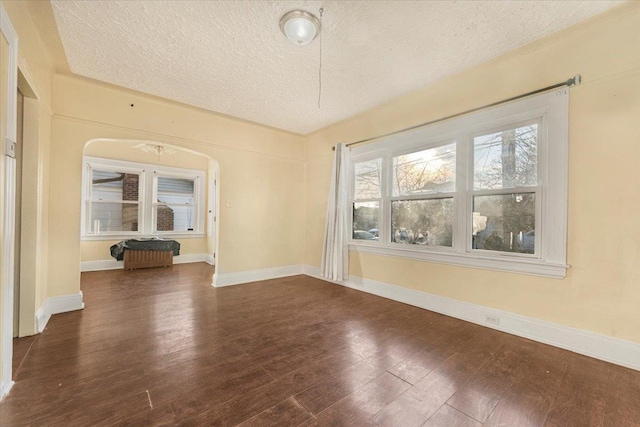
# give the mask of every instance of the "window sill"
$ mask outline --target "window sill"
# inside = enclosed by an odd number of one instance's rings
[[[152,237],[156,237],[164,239],[174,239],[178,238],[182,239],[195,238],[201,238],[206,237],[206,233],[185,233],[181,234],[177,233],[175,234],[144,235],[140,234],[132,235],[105,234],[95,235],[85,235],[81,237],[81,241],[102,241],[119,240],[136,239]]]
[[[349,243],[349,250],[353,252],[371,254],[439,263],[461,266],[517,273],[563,279],[566,275],[567,265],[546,262],[536,259],[535,260],[505,256],[490,257],[473,254],[465,254],[440,251],[430,251],[393,247],[370,244]]]

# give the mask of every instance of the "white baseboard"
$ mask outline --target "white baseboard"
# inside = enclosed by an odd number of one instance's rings
[[[215,265],[215,259],[213,255],[211,254],[207,254],[205,255],[205,259],[204,261],[211,265]]]
[[[173,261],[174,264],[197,263],[195,262],[206,262],[206,260],[207,254],[203,253],[199,253],[201,254],[187,254],[176,256],[174,256]]]
[[[352,276],[345,282],[334,282],[320,277],[320,268],[306,265],[304,269],[306,275],[418,307],[540,342],[640,371],[640,344],[558,324],[486,307],[373,280]],[[498,325],[487,323],[487,316],[498,320]]]
[[[15,383],[14,381],[8,381],[4,382],[0,382],[0,401],[4,400],[3,399],[9,392]]]
[[[113,259],[105,259],[107,260],[84,261],[81,262],[81,272],[83,272],[124,269],[124,262]],[[186,254],[174,256],[173,261],[174,264],[192,263],[199,262],[207,262],[213,265],[213,262],[209,262],[207,257],[214,258],[210,255],[202,253],[198,254]]]
[[[212,285],[216,287],[221,287],[241,284],[251,282],[304,274],[304,265],[291,265],[293,266],[288,266],[257,270],[233,273],[221,274],[215,273],[213,277],[213,281]]]
[[[114,258],[109,260],[82,261],[80,271],[82,272],[99,271],[108,270],[123,269],[124,261],[116,261]]]
[[[48,310],[48,300],[45,300],[45,302],[36,313],[36,321],[37,333],[42,333],[44,330],[51,316]]]
[[[84,306],[82,290],[78,292],[78,293],[47,298],[36,314],[36,318],[37,332],[40,333],[44,330],[51,316],[55,314],[84,309],[85,305]]]

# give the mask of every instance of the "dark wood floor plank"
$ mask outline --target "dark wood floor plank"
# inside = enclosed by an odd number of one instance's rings
[[[503,396],[511,387],[510,383],[514,379],[514,375],[519,366],[527,363],[531,356],[536,350],[535,343],[520,338],[510,337],[500,351],[476,372],[446,403],[451,406],[471,417],[484,423],[488,417],[493,411]]]
[[[608,390],[606,401],[604,424],[605,427],[622,426],[627,426],[640,427],[640,390],[640,377],[639,372],[609,364],[609,374],[602,387]]]
[[[183,410],[181,415],[196,412],[194,416],[188,418],[183,416],[185,426],[215,425],[236,425],[267,409],[290,396],[294,395],[327,377],[333,375],[357,362],[361,358],[346,350],[342,353],[333,355],[304,366],[293,372],[283,376],[264,386],[253,390],[232,400],[223,403],[207,411],[194,410],[191,406],[188,410]]]
[[[371,381],[354,393],[344,398],[328,408],[321,412],[313,419],[304,425],[325,426],[332,426],[341,425],[345,426],[368,425],[373,416],[385,406],[407,390],[411,385],[386,372],[377,378]]]
[[[441,363],[454,353],[449,354],[424,350],[422,350],[396,365],[389,370],[390,373],[398,377],[411,384],[415,384],[436,368]]]
[[[571,354],[568,358],[570,360],[569,365],[545,422],[547,426],[579,425],[598,426],[612,425],[629,426],[640,426],[640,413],[637,409],[640,405],[640,380],[636,372],[605,363],[580,355]]]
[[[506,425],[535,426],[543,425],[559,389],[561,382],[565,375],[571,356],[569,352],[556,348],[535,343],[527,340],[526,345],[534,348],[516,369],[513,376],[509,378],[509,387],[496,407],[485,422],[485,426],[502,426]]]
[[[423,426],[424,427],[481,427],[483,424],[450,406],[446,404],[444,404],[435,412]]]
[[[550,406],[550,402],[544,398],[541,394],[528,387],[516,387],[505,394],[484,424],[486,426],[520,426],[525,427],[542,426],[544,423],[545,415],[548,411]]]
[[[458,321],[454,323],[450,322],[442,322],[447,325],[447,329],[436,330],[432,326],[424,337],[426,343],[423,349],[413,354],[390,369],[389,372],[410,383],[415,384],[429,373],[445,360],[460,350],[466,343],[468,336],[464,331],[471,327],[468,323]]]
[[[27,354],[30,350],[35,340],[36,336],[27,336],[29,337],[15,338],[13,340],[13,349],[12,368],[12,372],[13,378],[15,378],[20,367]]]
[[[17,340],[15,358],[21,359],[14,388],[0,406],[1,426],[108,426],[295,425],[301,423],[309,425],[474,425],[486,418],[486,425],[563,425],[640,426],[640,373],[413,307],[304,276],[296,276],[223,288],[210,287],[213,268],[203,263],[178,265],[168,269],[82,273],[85,310],[52,316],[44,332],[28,342]]]
[[[477,370],[484,361],[480,360],[472,360],[464,354],[456,353],[445,361],[433,371],[413,386],[405,393],[385,407],[375,416],[374,424],[386,426],[421,426],[452,396],[464,381],[465,377]]]
[[[350,367],[334,376],[329,377],[313,385],[302,392],[295,395],[295,398],[308,410],[313,414],[317,414],[331,405],[359,389],[382,374],[383,370],[379,367],[371,364],[367,361],[363,361]]]
[[[295,399],[292,397],[268,409],[240,424],[243,427],[280,427],[297,426],[302,423],[311,418],[311,414]]]

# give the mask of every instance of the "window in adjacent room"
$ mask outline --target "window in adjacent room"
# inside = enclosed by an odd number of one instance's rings
[[[156,232],[172,232],[176,231],[185,232],[192,232],[197,223],[198,215],[198,207],[196,203],[196,178],[186,178],[170,176],[164,176],[157,174],[154,188],[156,191],[154,210],[155,226],[154,228]]]
[[[85,157],[85,167],[83,177],[84,196],[82,220],[83,239],[158,235],[179,236],[200,235],[204,234],[204,171],[163,167],[153,165],[97,158]]]
[[[117,234],[138,233],[141,220],[140,196],[141,170],[110,168],[105,167],[91,170],[91,183],[88,189],[90,194],[85,204],[89,215],[85,230],[90,234]]]

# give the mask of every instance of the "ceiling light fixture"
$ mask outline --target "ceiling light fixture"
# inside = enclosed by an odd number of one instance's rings
[[[285,13],[280,20],[280,28],[290,42],[296,45],[303,46],[308,44],[315,39],[315,38],[320,31],[320,22],[316,16],[308,12],[300,10],[295,10]]]
[[[147,143],[143,143],[132,147],[134,149],[139,149],[144,152],[152,153],[158,156],[165,154],[173,154],[177,152],[175,149],[167,146],[153,144]]]

